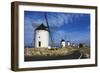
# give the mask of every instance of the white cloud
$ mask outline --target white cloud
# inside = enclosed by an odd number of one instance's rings
[[[60,27],[64,25],[64,24],[68,24],[73,21],[73,18],[79,18],[81,16],[85,16],[82,14],[69,14],[65,13],[67,14],[63,13],[47,13],[47,17],[48,23],[50,27]],[[32,25],[32,23],[34,27],[38,27],[40,24],[45,23],[43,24],[47,25],[46,22],[45,16],[44,18],[42,14],[42,17],[39,15],[41,17],[37,18],[35,16],[31,17],[33,16],[27,17],[26,16],[25,23],[25,24]],[[33,13],[34,13],[34,12],[33,11]]]

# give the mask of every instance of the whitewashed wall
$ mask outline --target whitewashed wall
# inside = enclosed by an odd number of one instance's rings
[[[35,48],[43,48],[47,48],[49,43],[49,35],[48,31],[44,30],[36,30],[35,39]],[[41,42],[41,46],[39,47],[39,40]]]
[[[66,43],[65,41],[62,41],[61,44],[62,47],[65,47]]]

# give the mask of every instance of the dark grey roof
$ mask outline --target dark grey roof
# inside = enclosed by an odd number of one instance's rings
[[[39,27],[36,28],[36,30],[47,30],[48,32],[48,28],[42,23]]]
[[[65,41],[66,40],[62,39],[61,42]]]
[[[71,41],[66,41],[69,42]]]

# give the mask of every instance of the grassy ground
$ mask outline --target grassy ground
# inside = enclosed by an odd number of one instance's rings
[[[66,47],[64,48],[59,48],[55,49],[53,48],[49,49],[45,48],[25,48],[24,54],[26,55],[24,56],[61,56],[65,55],[70,54],[74,51],[78,49],[74,49],[71,47]]]
[[[61,48],[56,48],[58,49],[53,48],[49,49],[45,48],[25,48],[24,53],[25,56],[35,56],[33,57],[40,56],[48,57],[51,56],[62,56],[72,54],[73,52],[78,50],[79,51],[82,53],[82,56],[83,54],[85,58],[90,58],[90,48],[88,47],[79,48],[75,47],[67,46],[69,47]]]

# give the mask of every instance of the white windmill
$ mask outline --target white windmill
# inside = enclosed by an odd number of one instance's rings
[[[49,37],[51,39],[51,43],[53,44],[53,42],[50,29],[49,26],[47,18],[47,14],[45,12],[44,14],[47,26],[46,27],[43,23],[37,27],[36,23],[35,26],[35,35],[33,40],[32,41],[32,46],[34,44],[34,47],[37,48],[49,48],[50,49],[52,45],[51,44],[49,47]],[[32,25],[33,27],[34,29],[34,24]],[[33,42],[34,40],[34,43]]]
[[[66,46],[66,43],[64,39],[62,39],[61,42],[61,46],[62,48]]]
[[[35,29],[35,48],[48,48],[49,40],[49,35],[48,28],[42,23],[40,26]]]
[[[70,41],[67,41],[67,46],[70,46],[71,45]]]

